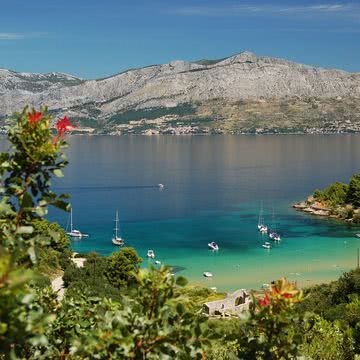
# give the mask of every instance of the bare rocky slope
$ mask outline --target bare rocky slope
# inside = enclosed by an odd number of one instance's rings
[[[21,73],[0,69],[0,118],[3,118],[27,104],[34,107],[44,103],[57,115],[66,114],[74,119],[83,131],[114,134],[133,133],[155,134],[160,133],[229,133],[352,132],[360,131],[360,73],[351,73],[303,65],[275,58],[260,57],[248,52],[243,53],[220,60],[206,60],[195,62],[174,61],[168,64],[156,65],[130,70],[107,78],[95,80],[84,80],[62,73],[39,74]]]

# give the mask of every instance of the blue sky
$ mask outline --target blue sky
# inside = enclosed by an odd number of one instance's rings
[[[304,63],[360,72],[360,0],[350,2],[326,0],[322,1],[266,0],[231,1],[225,0],[28,0],[0,0],[0,67],[21,71],[39,72],[60,71],[86,78],[96,78],[112,74],[130,68],[168,62],[175,59],[194,60],[206,58],[221,58],[247,49],[261,55],[281,57]]]

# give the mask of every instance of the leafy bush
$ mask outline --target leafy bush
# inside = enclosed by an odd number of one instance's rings
[[[302,314],[296,311],[295,304],[302,300],[302,292],[296,289],[293,284],[289,283],[286,279],[282,279],[271,285],[271,291],[266,291],[264,298],[258,299],[253,298],[253,304],[250,310],[250,315],[246,322],[244,323],[238,336],[240,347],[237,355],[242,359],[290,359],[300,355],[300,347],[303,341],[303,333],[300,325],[303,320]]]
[[[70,244],[69,238],[61,227],[58,223],[51,223],[45,219],[37,219],[32,222],[34,228],[33,233],[35,235],[39,235],[43,237],[49,239],[49,246],[55,250],[59,252],[63,252],[67,250]]]
[[[136,275],[139,270],[139,267],[142,260],[137,254],[134,248],[129,248],[123,247],[119,252],[115,252],[110,256],[105,274],[110,284],[115,287],[119,289],[132,285],[136,284],[137,279]]]
[[[346,340],[346,337],[338,323],[327,321],[318,316],[305,323],[305,340],[301,352],[307,358],[315,360],[332,360],[347,359],[346,355],[350,352],[345,350],[343,345]],[[348,358],[352,359],[353,357]]]
[[[99,256],[95,253],[89,253],[83,267],[81,268],[76,267],[74,263],[70,263],[68,267],[65,270],[63,277],[64,285],[66,288],[66,297],[71,297],[75,298],[85,290],[89,296],[104,297],[110,298],[113,300],[120,300],[122,296],[121,292],[109,282],[105,274],[108,267],[108,257]]]
[[[360,212],[356,212],[355,214],[354,212],[353,219],[353,223],[358,224],[360,224]]]
[[[57,135],[53,136],[50,126],[51,117],[47,114],[46,108],[42,108],[40,113],[34,110],[29,113],[26,107],[21,113],[15,113],[12,121],[13,125],[8,129],[8,139],[11,145],[10,152],[0,153],[0,181],[2,185],[0,189],[1,197],[0,210],[0,350],[5,358],[15,358],[19,356],[25,358],[31,358],[32,348],[39,345],[47,345],[47,339],[44,334],[47,327],[54,315],[48,315],[41,302],[41,298],[35,289],[29,288],[25,284],[35,283],[33,273],[23,267],[43,266],[39,261],[38,253],[50,244],[57,246],[61,234],[48,230],[48,236],[36,231],[34,224],[46,214],[49,204],[64,210],[68,207],[65,194],[59,196],[50,190],[52,176],[62,176],[61,169],[68,163],[60,153],[66,146],[63,136],[70,123],[67,118],[59,120],[56,125],[58,131]],[[51,249],[50,254],[45,252],[51,259],[49,266],[55,266],[58,260],[53,257],[55,249]]]
[[[322,191],[317,189],[314,193],[314,197],[316,200],[325,202],[330,206],[335,206],[344,204],[346,202],[348,195],[349,186],[346,184],[340,182],[336,182],[336,183],[330,185]]]
[[[354,206],[359,207],[360,207],[360,174],[355,174],[351,177],[350,181],[348,195],[347,200],[348,198],[348,202],[352,203]]]

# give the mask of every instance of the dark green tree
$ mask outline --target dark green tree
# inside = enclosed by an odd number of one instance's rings
[[[66,234],[63,228],[57,223],[52,223],[45,219],[38,219],[32,222],[34,229],[34,234],[40,235],[44,238],[49,238],[49,247],[57,251],[62,252],[66,251],[68,248],[70,243],[69,238]]]
[[[137,274],[139,270],[142,259],[138,255],[134,248],[128,247],[130,248],[124,247],[119,252],[115,252],[109,257],[108,262],[107,268],[105,274],[110,284],[115,287],[120,289],[135,284],[137,280]]]
[[[320,201],[326,202],[329,206],[333,206],[342,205],[347,201],[349,186],[349,185],[339,182],[337,182],[330,185],[326,188],[323,190],[316,190],[314,193],[314,198]]]
[[[348,199],[347,197],[348,202],[357,207],[360,207],[360,174],[355,174],[351,177],[350,181],[348,195]]]

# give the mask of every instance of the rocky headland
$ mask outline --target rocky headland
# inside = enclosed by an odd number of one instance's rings
[[[339,215],[334,213],[332,208],[323,203],[316,200],[313,196],[309,196],[305,201],[302,201],[294,204],[293,207],[294,208],[300,211],[314,215],[327,217],[334,218],[340,218]]]
[[[356,174],[351,177],[349,184],[337,182],[328,186],[328,187],[323,190],[316,190],[313,195],[309,196],[306,200],[294,204],[293,207],[297,210],[314,215],[323,217],[339,219],[351,223],[360,224],[360,174]]]

